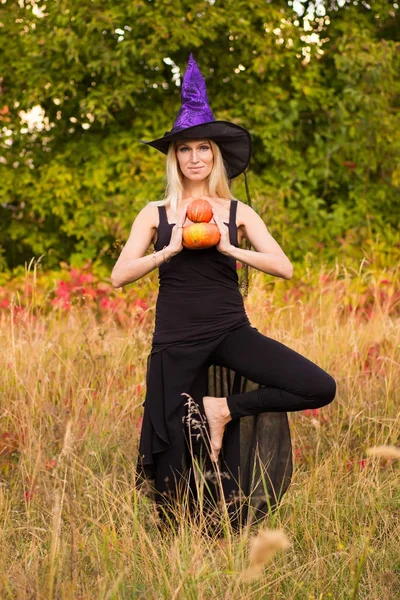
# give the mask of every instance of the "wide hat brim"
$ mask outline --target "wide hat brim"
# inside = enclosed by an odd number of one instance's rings
[[[227,173],[229,179],[233,179],[245,171],[249,164],[252,150],[252,145],[250,133],[244,128],[231,122],[215,120],[183,129],[168,132],[161,138],[151,141],[139,140],[143,143],[149,145],[166,154],[167,154],[171,142],[179,140],[204,139],[211,139],[219,146],[224,162]]]

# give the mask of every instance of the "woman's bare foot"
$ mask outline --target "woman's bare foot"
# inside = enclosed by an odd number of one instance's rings
[[[219,452],[222,446],[222,441],[226,424],[232,420],[227,402],[226,397],[211,397],[205,396],[203,399],[203,404],[210,431],[211,445],[211,458],[217,463]]]

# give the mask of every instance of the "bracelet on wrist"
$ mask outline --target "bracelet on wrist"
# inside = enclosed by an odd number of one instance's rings
[[[164,262],[170,262],[171,259],[170,258],[168,259],[166,258],[165,253],[166,246],[164,246],[162,250],[162,251],[164,258]]]
[[[164,262],[170,262],[171,258],[167,259],[165,253],[166,246],[165,246],[161,249],[163,250],[158,251],[154,250],[152,255],[154,262],[155,267],[159,267],[162,263],[160,263],[160,265],[157,263],[157,259],[156,257],[158,253],[162,253],[161,254],[164,260]]]
[[[154,266],[156,269],[159,265],[158,266],[156,256],[157,252],[155,249],[152,254],[152,257],[154,261]]]

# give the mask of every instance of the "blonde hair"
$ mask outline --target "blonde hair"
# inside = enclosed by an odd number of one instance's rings
[[[178,204],[182,198],[183,190],[183,175],[180,169],[176,153],[177,142],[172,142],[169,147],[166,162],[166,179],[167,181],[164,199],[156,201],[149,202],[149,204],[157,206],[164,206],[168,204],[171,206],[173,212],[176,213]],[[208,140],[211,146],[213,154],[213,167],[206,181],[209,196],[229,199],[233,199],[230,189],[229,182],[227,174],[220,149],[216,143],[212,140]]]

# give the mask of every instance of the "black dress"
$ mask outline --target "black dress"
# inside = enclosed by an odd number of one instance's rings
[[[238,284],[236,260],[221,253],[214,247],[206,250],[184,250],[159,267],[159,290],[152,347],[147,366],[147,387],[137,465],[137,483],[159,506],[170,500],[179,500],[181,491],[189,486],[192,498],[197,501],[199,462],[207,483],[205,497],[209,506],[222,501],[226,503],[231,521],[234,527],[262,518],[276,506],[289,485],[292,473],[292,451],[287,412],[267,412],[230,421],[226,426],[220,456],[220,485],[216,479],[216,471],[207,451],[207,428],[202,401],[203,396],[226,396],[258,388],[257,384],[242,377],[236,372],[210,362],[212,351],[228,333],[249,323]],[[169,243],[173,224],[168,222],[165,207],[159,207],[159,229],[155,249],[160,250]],[[237,201],[232,200],[228,225],[231,244],[238,246],[236,221]]]

